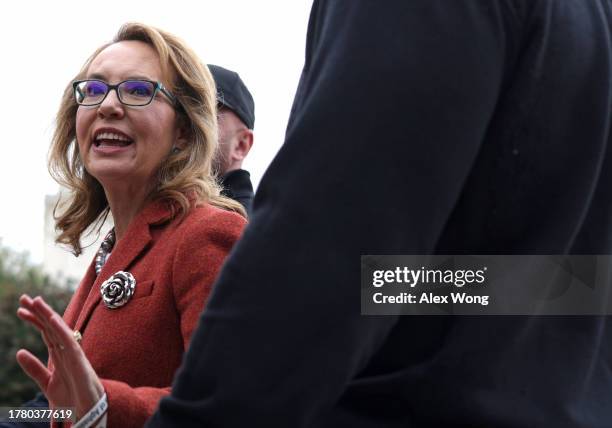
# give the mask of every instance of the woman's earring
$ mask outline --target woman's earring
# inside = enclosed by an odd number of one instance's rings
[[[180,149],[177,147],[173,147],[172,152],[172,154],[175,154],[179,153]]]

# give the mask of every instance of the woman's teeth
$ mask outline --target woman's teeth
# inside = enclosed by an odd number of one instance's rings
[[[94,144],[97,146],[126,146],[132,143],[132,140],[122,135],[114,133],[108,132],[104,132],[97,135],[94,140]]]

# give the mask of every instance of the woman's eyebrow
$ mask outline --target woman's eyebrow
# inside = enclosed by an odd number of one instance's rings
[[[130,75],[123,79],[122,80],[122,81],[127,80],[147,80],[154,81],[157,79],[152,79],[151,77],[143,75],[138,75],[134,74],[136,75]],[[105,75],[100,73],[93,73],[87,76],[87,78],[91,79],[95,79],[107,81]]]
[[[103,74],[97,73],[92,73],[94,74],[88,74],[86,78],[93,79],[105,80],[105,76]]]

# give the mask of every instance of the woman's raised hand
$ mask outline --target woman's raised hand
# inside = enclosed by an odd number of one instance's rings
[[[75,339],[71,330],[62,319],[40,296],[33,299],[26,295],[22,295],[20,299],[20,307],[17,312],[18,317],[35,326],[41,333],[49,353],[49,363],[46,367],[40,360],[28,351],[23,349],[19,350],[16,355],[18,362],[27,375],[35,381],[49,400],[51,407],[76,407],[77,418],[81,417],[95,405],[105,392],[103,386],[80,346]]]

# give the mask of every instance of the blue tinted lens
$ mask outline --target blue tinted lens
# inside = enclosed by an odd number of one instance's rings
[[[78,83],[75,89],[75,95],[77,103],[84,105],[95,105],[99,103],[103,100],[105,96],[108,91],[108,87],[105,82],[94,80],[89,80]]]
[[[98,81],[88,81],[84,82],[85,86],[83,92],[86,97],[96,97],[103,96],[108,91],[108,86],[104,82]]]
[[[144,104],[149,102],[155,94],[155,86],[153,83],[146,81],[134,81],[126,81],[122,83],[119,88],[121,97],[123,101],[129,104]]]

